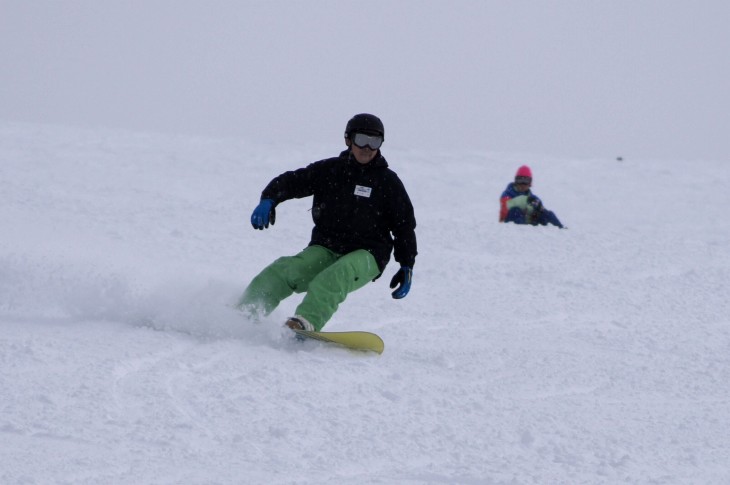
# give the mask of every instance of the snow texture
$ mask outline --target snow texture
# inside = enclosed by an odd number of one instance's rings
[[[307,244],[311,225],[308,198],[279,205],[275,227],[253,231],[248,219],[265,184],[277,174],[338,153],[343,147],[339,131],[330,144],[257,144],[233,138],[208,138],[3,122],[0,135],[0,484],[235,484],[547,484],[570,483],[730,484],[730,250],[729,197],[730,173],[725,162],[639,159],[567,159],[511,153],[405,150],[385,144],[382,150],[411,193],[418,221],[419,251],[410,295],[393,301],[387,284],[397,267],[391,262],[382,278],[351,295],[324,329],[375,331],[387,346],[382,356],[292,340],[281,327],[301,297],[293,296],[263,323],[252,323],[232,307],[249,280],[275,257],[294,253]],[[523,162],[534,169],[534,190],[570,229],[498,224],[498,196]]]

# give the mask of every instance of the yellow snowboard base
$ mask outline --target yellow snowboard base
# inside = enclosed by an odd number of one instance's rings
[[[325,342],[338,344],[345,347],[353,350],[370,351],[380,354],[384,351],[384,342],[379,336],[373,333],[361,331],[333,332],[321,332],[293,329],[292,330],[297,334],[298,338],[309,338]]]

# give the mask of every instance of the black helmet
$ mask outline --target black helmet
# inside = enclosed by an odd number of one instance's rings
[[[347,123],[345,133],[345,138],[350,138],[351,133],[362,133],[372,135],[380,135],[384,140],[384,127],[382,121],[375,115],[364,113],[354,115]]]

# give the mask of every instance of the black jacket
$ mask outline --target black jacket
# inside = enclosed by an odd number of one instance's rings
[[[345,150],[337,157],[318,161],[298,170],[286,172],[273,179],[262,192],[261,199],[273,199],[275,204],[291,199],[313,196],[312,216],[314,223],[310,245],[321,245],[339,254],[345,254],[358,249],[365,249],[372,253],[382,274],[394,248],[394,258],[401,265],[413,267],[417,253],[415,230],[416,224],[412,203],[400,179],[389,167],[384,157],[379,152],[374,160],[365,165],[358,163],[351,154],[350,150]]]

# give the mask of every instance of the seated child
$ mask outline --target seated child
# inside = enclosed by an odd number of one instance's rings
[[[499,218],[500,222],[513,222],[517,224],[544,225],[551,224],[560,228],[564,227],[555,214],[551,211],[546,209],[539,198],[531,192],[532,174],[531,170],[528,166],[524,165],[517,170],[514,182],[509,184],[506,189],[502,194],[500,201],[500,214]]]

